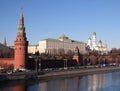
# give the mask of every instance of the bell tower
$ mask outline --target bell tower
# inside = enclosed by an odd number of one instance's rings
[[[93,39],[92,37],[93,48],[95,49],[97,45],[96,44],[96,32],[93,32]]]
[[[15,56],[14,65],[14,69],[19,69],[27,67],[26,66],[27,57],[28,47],[28,42],[26,36],[25,28],[24,25],[24,21],[23,12],[21,12],[20,17],[18,29],[16,40],[14,42],[14,58]]]

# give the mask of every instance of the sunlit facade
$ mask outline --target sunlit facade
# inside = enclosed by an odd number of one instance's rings
[[[99,42],[97,44],[96,37],[96,32],[93,32],[92,40],[89,36],[87,46],[90,50],[94,51],[92,50],[100,51],[102,54],[105,53],[107,54],[108,53],[108,49],[107,44],[103,44],[101,40],[97,41]]]
[[[60,54],[61,52],[61,54],[71,52],[73,52],[75,47],[78,47],[80,51],[80,53],[84,54],[85,52],[86,54],[86,43],[73,40],[70,39],[63,34],[57,39],[52,39],[50,38],[39,41],[39,45],[33,46],[29,46],[28,48],[28,52],[31,53],[35,53],[36,50],[39,50],[40,53],[44,53],[56,55],[56,54]]]

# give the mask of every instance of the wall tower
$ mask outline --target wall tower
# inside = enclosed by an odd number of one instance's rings
[[[24,21],[23,12],[21,12],[20,17],[20,19],[18,29],[16,40],[14,42],[14,58],[15,56],[14,63],[14,69],[18,69],[25,68],[26,67],[27,55],[28,42],[26,36],[25,28],[24,25]]]
[[[80,64],[80,55],[79,48],[77,46],[74,51],[74,55],[72,59],[75,60],[76,60],[77,64]]]

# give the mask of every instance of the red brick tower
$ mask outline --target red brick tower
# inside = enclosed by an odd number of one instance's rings
[[[80,55],[79,48],[77,46],[74,51],[73,61],[74,60],[76,60],[79,65],[80,62]]]
[[[15,56],[14,65],[14,69],[18,69],[25,68],[26,67],[27,55],[28,41],[27,41],[25,29],[24,24],[24,20],[23,13],[21,12],[19,24],[17,35],[16,40],[14,42],[14,48],[15,46],[14,53],[14,58]]]

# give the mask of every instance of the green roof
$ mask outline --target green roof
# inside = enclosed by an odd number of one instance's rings
[[[65,36],[65,34],[63,34],[57,39],[55,39],[49,38],[41,40],[42,41],[46,40],[47,41],[62,41],[59,39],[69,39],[70,40],[69,37]],[[82,43],[86,44],[86,43],[82,41],[72,40],[70,41],[73,42],[73,43],[76,42],[78,43]]]
[[[63,34],[58,38],[61,39],[69,39],[69,37],[68,37]]]

